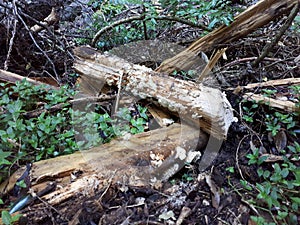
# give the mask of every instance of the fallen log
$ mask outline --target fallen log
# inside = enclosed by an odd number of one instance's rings
[[[74,64],[75,70],[83,77],[88,77],[98,82],[105,83],[109,85],[122,86],[122,89],[139,99],[149,99],[157,103],[173,112],[178,113],[180,117],[195,123],[199,123],[201,128],[208,133],[219,139],[225,139],[230,125],[234,119],[232,109],[230,104],[223,93],[217,89],[208,87],[188,81],[179,80],[169,76],[158,73],[144,66],[135,65],[115,56],[105,54],[101,54],[91,48],[85,47],[77,47],[74,51],[77,58]]]
[[[114,140],[109,143],[87,150],[68,155],[33,163],[29,175],[32,193],[40,193],[50,185],[56,184],[55,190],[43,196],[42,199],[52,206],[59,204],[73,197],[74,198],[81,194],[92,196],[95,191],[105,187],[110,182],[116,184],[135,186],[143,186],[156,185],[172,176],[187,163],[191,162],[195,157],[200,156],[200,152],[194,150],[201,150],[207,143],[208,139],[206,134],[197,127],[193,127],[182,124],[174,124],[170,126],[132,136],[128,139],[123,137]],[[25,167],[13,174],[8,181],[0,186],[1,193],[5,193],[11,191],[19,177],[23,174]],[[159,159],[163,162],[158,163]]]
[[[169,74],[176,70],[188,70],[194,66],[196,57],[201,51],[206,52],[213,49],[220,45],[228,44],[245,36],[270,22],[271,21],[278,18],[287,12],[288,12],[297,4],[298,0],[288,0],[284,1],[280,0],[261,0],[254,5],[250,7],[242,13],[238,15],[232,23],[228,26],[224,25],[196,41],[185,50],[171,58],[164,61],[155,71],[161,72],[165,72]]]

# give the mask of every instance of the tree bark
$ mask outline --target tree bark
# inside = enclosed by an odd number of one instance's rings
[[[109,143],[87,150],[68,155],[33,163],[29,176],[32,190],[37,194],[55,182],[58,188],[41,198],[52,205],[56,205],[72,197],[76,197],[79,193],[85,193],[92,196],[93,190],[100,190],[110,182],[115,183],[119,182],[125,185],[140,186],[144,186],[155,185],[159,182],[164,181],[171,177],[187,163],[189,163],[197,156],[202,155],[197,150],[203,149],[207,143],[208,139],[206,134],[197,127],[193,127],[182,124],[173,124],[171,126],[131,136],[129,139],[124,137],[114,140]],[[1,193],[5,193],[11,190],[22,175],[25,168],[22,168],[13,174],[7,182],[0,185]]]
[[[201,51],[206,52],[221,45],[227,44],[246,36],[250,33],[265,25],[271,21],[281,16],[292,9],[299,0],[261,0],[256,4],[250,7],[242,13],[236,17],[234,21],[228,26],[224,25],[196,41],[185,50],[178,54],[172,58],[165,60],[155,71],[161,72],[165,72],[169,74],[175,70],[188,70],[193,67],[195,63],[195,59]]]
[[[109,85],[119,86],[121,81],[122,89],[139,100],[142,99],[148,99],[157,103],[173,112],[177,113],[181,119],[187,120],[194,124],[195,123],[200,124],[200,128],[219,139],[225,139],[230,125],[234,119],[232,109],[230,104],[223,93],[217,89],[208,87],[188,81],[179,80],[169,76],[155,72],[146,67],[132,64],[118,57],[105,54],[101,54],[90,48],[84,47],[79,47],[74,51],[77,58],[74,65],[75,70],[83,77],[88,77],[93,81],[100,81]],[[101,87],[99,87],[99,92],[101,91]]]

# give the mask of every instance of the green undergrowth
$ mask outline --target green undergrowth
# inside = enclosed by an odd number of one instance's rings
[[[300,86],[292,86],[287,88],[289,99],[294,101],[297,108],[296,112],[287,112],[277,110],[260,102],[250,101],[246,101],[242,102],[242,117],[244,122],[252,129],[253,135],[261,139],[254,144],[251,140],[249,152],[246,156],[249,166],[254,166],[258,178],[257,182],[250,181],[246,179],[241,180],[244,194],[241,195],[248,204],[252,207],[254,212],[251,218],[256,224],[261,225],[286,224],[294,225],[299,224],[300,214],[299,215],[300,207],[300,146],[299,135],[300,131],[299,122],[299,113],[300,105],[299,101],[300,91]],[[263,89],[264,96],[273,97],[277,92],[277,90],[267,89]],[[232,166],[228,171],[234,172]]]
[[[180,18],[196,25],[201,24],[207,27],[207,30],[203,31],[203,35],[207,34],[209,30],[211,30],[223,24],[228,25],[233,21],[235,12],[241,11],[237,7],[233,7],[231,1],[218,0],[208,1],[194,1],[160,0],[158,2],[135,0],[117,0],[105,1],[91,0],[87,3],[95,10],[92,16],[93,21],[90,26],[87,26],[85,31],[81,32],[89,33],[92,37],[98,31],[105,27],[110,25],[116,21],[120,21],[133,16],[142,15],[144,19],[131,21],[128,23],[121,23],[108,31],[102,36],[96,44],[97,47],[106,50],[112,47],[139,40],[155,39],[160,33],[176,23],[176,21],[158,19],[162,16],[168,15],[169,17]],[[78,44],[87,44],[89,40],[81,38],[76,39]],[[128,12],[130,7],[136,13],[132,15]]]
[[[96,107],[91,107],[92,104],[86,104],[79,109],[77,109],[69,102],[76,97],[77,92],[67,86],[63,86],[56,90],[50,89],[43,85],[37,86],[31,84],[24,80],[13,86],[2,83],[0,91],[0,183],[4,181],[14,170],[27,163],[71,153],[107,142],[117,136],[121,136],[127,133],[132,134],[143,132],[148,120],[147,109],[139,105],[134,105],[134,109],[122,108],[112,117],[106,112],[100,111],[101,107],[96,104]]]

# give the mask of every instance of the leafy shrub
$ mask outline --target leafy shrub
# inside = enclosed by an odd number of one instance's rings
[[[49,89],[45,86],[36,86],[24,81],[18,83],[14,86],[10,86],[6,84],[1,84],[0,97],[0,183],[7,177],[10,168],[20,164],[25,165],[26,163],[57,156],[65,154],[69,154],[80,149],[84,149],[107,142],[116,136],[122,135],[127,132],[134,134],[144,131],[148,118],[146,113],[147,109],[137,104],[135,117],[130,110],[125,108],[116,113],[116,117],[113,120],[108,113],[101,114],[94,111],[86,111],[74,110],[68,101],[75,97],[76,92],[65,85],[56,90]],[[55,106],[61,106],[56,110]],[[89,108],[89,104],[85,107]]]
[[[167,0],[160,0],[160,2],[164,8],[169,8],[169,13],[172,15],[189,20],[196,23],[205,19],[208,21],[208,29],[212,29],[221,24],[229,25],[233,21],[234,9],[232,6],[230,6],[231,1],[218,0],[208,1],[199,0],[195,1],[189,1]]]
[[[99,30],[104,27],[109,25],[116,20],[121,19],[119,15],[126,15],[126,11],[128,11],[128,7],[136,6],[135,9],[140,13],[144,14],[144,19],[141,21],[134,21],[129,24],[121,24],[110,31],[109,38],[105,35],[97,42],[97,47],[106,49],[118,45],[143,39],[144,39],[147,34],[147,38],[154,39],[159,30],[157,29],[166,29],[176,22],[157,20],[159,14],[156,5],[152,2],[137,0],[104,1],[103,1],[92,0],[88,2],[95,10],[93,17],[94,21],[91,26],[86,29],[89,30]],[[208,1],[197,0],[197,1],[159,0],[159,2],[163,10],[163,15],[168,15],[184,19],[194,23],[203,23],[207,24],[208,29],[212,29],[222,24],[228,25],[234,20],[234,14],[238,9],[230,5],[231,1],[218,0]],[[79,41],[82,42],[81,38]]]
[[[251,191],[255,191],[255,197],[248,202],[255,208],[266,211],[271,215],[271,221],[268,221],[261,216],[252,216],[251,218],[257,225],[290,224],[298,224],[300,201],[299,195],[300,187],[300,170],[299,166],[300,146],[299,142],[295,141],[294,143],[289,143],[285,149],[278,149],[278,155],[282,158],[274,162],[270,162],[266,163],[267,155],[261,155],[261,151],[257,148],[247,155],[249,165],[257,165],[257,173],[260,179],[260,181],[251,186],[250,186],[246,180],[242,180],[241,182],[245,190]],[[299,115],[299,112],[293,113],[284,113],[275,111],[270,106],[268,111],[264,111],[265,115],[265,120],[259,120],[264,123],[259,126],[265,127],[265,131],[270,133],[273,138],[276,138],[277,133],[281,130],[287,131],[294,139],[298,139],[294,128],[298,125],[297,119]],[[253,118],[258,112],[258,102],[248,102],[247,105],[243,106],[243,117],[244,121],[251,125],[254,121]],[[299,99],[299,94],[300,86],[288,87],[292,97]],[[271,90],[262,90],[268,96],[273,95],[277,91]],[[299,103],[295,105],[299,107]]]

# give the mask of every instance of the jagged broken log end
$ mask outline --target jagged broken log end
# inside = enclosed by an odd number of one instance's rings
[[[131,94],[134,98],[143,99],[151,99],[157,102],[162,106],[173,112],[177,113],[180,117],[184,117],[192,121],[199,120],[200,127],[208,133],[220,139],[226,138],[229,127],[234,120],[232,109],[230,104],[223,93],[217,89],[203,86],[190,81],[179,80],[164,74],[158,73],[144,66],[132,64],[116,56],[98,53],[91,51],[92,56],[88,56],[84,58],[78,58],[74,65],[75,70],[83,77],[87,77],[92,80],[100,80],[108,84],[118,86],[122,81],[122,89],[120,93]],[[79,47],[77,52],[82,52]],[[89,52],[84,49],[85,53]]]

